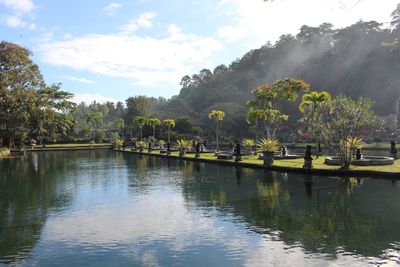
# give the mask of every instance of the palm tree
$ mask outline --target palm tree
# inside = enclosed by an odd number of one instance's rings
[[[135,117],[134,121],[138,126],[140,130],[140,140],[142,140],[142,129],[145,124],[147,120],[147,118],[143,116],[139,116]]]
[[[216,122],[216,137],[217,147],[217,151],[219,151],[219,123],[224,119],[225,115],[226,114],[222,111],[218,110],[212,110],[208,115],[209,119],[214,119]]]
[[[156,126],[161,124],[160,120],[157,118],[150,118],[147,120],[147,124],[151,126],[153,129],[153,139],[155,139],[155,128]]]
[[[167,119],[162,122],[168,126],[168,143],[170,143],[170,130],[171,126],[173,129],[175,126],[175,121],[172,119]]]
[[[123,119],[121,118],[119,118],[113,121],[113,126],[117,129],[119,134],[121,134],[121,130],[125,127],[125,123]]]
[[[311,131],[314,132],[313,125],[316,120],[318,112],[319,107],[325,102],[327,102],[331,100],[331,96],[328,92],[324,91],[321,92],[311,92],[303,95],[302,98],[302,102],[300,103],[299,108],[300,112],[305,113],[309,113],[305,115],[309,118],[309,119],[311,123]],[[318,149],[317,150],[317,157],[319,156],[320,138],[319,133],[312,133],[315,134]]]

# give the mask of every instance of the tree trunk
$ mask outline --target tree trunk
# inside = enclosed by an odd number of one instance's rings
[[[140,127],[140,140],[142,140],[142,127]]]
[[[216,133],[216,137],[217,147],[217,151],[219,151],[219,139],[218,134],[219,136],[218,131],[219,122],[217,120]]]
[[[168,143],[170,143],[170,126],[168,126]]]

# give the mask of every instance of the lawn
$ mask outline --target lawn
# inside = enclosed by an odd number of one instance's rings
[[[349,171],[368,171],[377,172],[396,173],[400,173],[400,160],[397,160],[393,165],[377,166],[350,166]],[[301,158],[298,159],[274,160],[273,166],[285,168],[303,169],[304,160],[305,159]],[[313,165],[313,169],[318,170],[327,170],[338,171],[341,169],[340,166],[331,166],[324,164],[325,157],[323,155],[317,159],[314,156]],[[259,157],[254,155],[247,156],[242,156],[242,163],[253,164],[263,166],[263,161],[257,158]],[[234,159],[226,160],[217,159],[214,153],[202,153],[199,158],[211,161],[228,162],[234,162]],[[186,154],[183,158],[193,159],[196,156],[193,154]],[[179,157],[179,152],[172,152],[170,156]],[[149,153],[155,155],[160,155],[159,151],[156,150]],[[143,154],[148,154],[147,150],[143,150]]]
[[[47,144],[46,143],[45,148],[64,148],[81,147],[99,147],[110,146],[113,144],[109,143],[101,143],[89,144],[91,143],[77,144],[72,143],[70,144]],[[42,148],[42,145],[38,145],[35,147],[39,148]]]

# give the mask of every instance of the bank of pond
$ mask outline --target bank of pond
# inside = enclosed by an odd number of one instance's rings
[[[326,156],[313,157],[312,164],[312,168],[304,168],[305,161],[304,156],[298,155],[293,158],[287,157],[283,158],[278,155],[277,154],[271,166],[265,166],[261,154],[255,154],[241,155],[240,160],[238,162],[233,153],[223,154],[212,152],[199,153],[196,157],[196,153],[187,153],[183,155],[178,151],[173,151],[168,154],[164,151],[160,150],[152,150],[144,149],[141,151],[134,148],[118,148],[113,150],[117,152],[141,154],[151,156],[173,158],[179,158],[194,161],[206,162],[226,165],[247,167],[254,168],[263,168],[278,171],[290,171],[295,172],[316,174],[337,175],[374,175],[377,177],[389,177],[400,178],[400,161],[387,157],[378,157],[390,159],[390,165],[372,166],[362,166],[352,165],[345,169],[340,166],[326,164],[330,158]]]

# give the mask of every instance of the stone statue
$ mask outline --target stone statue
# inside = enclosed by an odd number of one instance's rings
[[[241,147],[239,143],[237,143],[235,147],[235,162],[237,162],[241,161]]]
[[[311,145],[307,145],[305,154],[304,159],[304,163],[303,168],[306,169],[311,169],[313,167],[312,164],[313,159],[312,156],[311,149]]]
[[[362,149],[358,148],[356,150],[356,160],[361,160],[363,157],[363,153],[362,155],[361,150]]]
[[[287,147],[286,146],[282,146],[281,151],[281,156],[286,157],[287,155]]]
[[[390,153],[391,155],[395,160],[398,159],[397,151],[396,147],[396,143],[393,141],[391,141],[391,148]]]
[[[199,158],[200,156],[200,143],[197,143],[195,147],[195,158]]]

